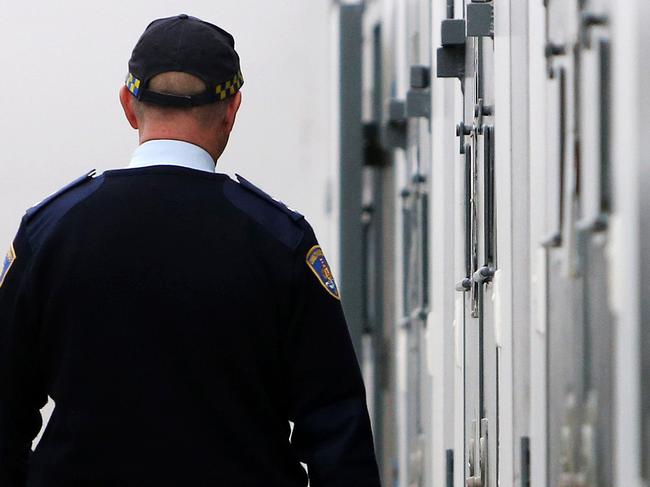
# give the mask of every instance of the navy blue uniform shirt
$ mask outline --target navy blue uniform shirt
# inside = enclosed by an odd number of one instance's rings
[[[299,462],[308,464],[311,487],[379,487],[379,482],[363,383],[333,279],[313,231],[305,219],[245,182],[236,182],[225,175],[170,165],[111,170],[98,177],[84,177],[26,214],[2,268],[0,291],[0,487],[204,486],[237,487],[305,487],[308,479]],[[56,406],[40,443],[32,454],[30,444],[41,428],[40,410],[50,395]],[[289,421],[296,423],[291,440]]]

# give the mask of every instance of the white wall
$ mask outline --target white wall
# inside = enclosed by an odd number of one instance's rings
[[[329,163],[332,157],[330,110],[330,0],[246,0],[228,1],[188,0],[143,0],[127,2],[48,1],[38,0],[30,2],[3,2],[0,23],[0,248],[8,247],[24,211],[50,193],[90,169],[102,170],[126,165],[138,139],[123,118],[117,94],[127,72],[127,62],[133,46],[148,23],[155,18],[185,13],[219,24],[234,35],[245,79],[243,91],[244,102],[230,145],[219,164],[219,172],[239,173],[306,215],[318,233],[324,248],[333,247],[332,226],[327,224],[325,203]]]

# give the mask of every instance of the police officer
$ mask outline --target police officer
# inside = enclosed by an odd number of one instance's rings
[[[144,486],[305,487],[309,479],[300,463],[307,463],[311,487],[375,487],[379,485],[363,382],[342,311],[338,288],[312,229],[305,219],[242,178],[237,182],[213,170],[232,129],[241,100],[242,75],[232,36],[218,27],[185,14],[152,22],[138,41],[129,63],[129,76],[119,96],[129,123],[139,131],[140,143],[128,168],[82,177],[27,212],[2,267],[0,282],[0,485],[4,487]],[[30,445],[42,425],[39,413],[50,395],[56,406],[40,443],[32,454]],[[290,437],[290,421],[296,424]]]

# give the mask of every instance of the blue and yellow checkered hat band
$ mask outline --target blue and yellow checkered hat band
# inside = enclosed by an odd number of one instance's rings
[[[232,79],[220,84],[216,85],[215,90],[216,95],[219,100],[224,100],[228,97],[235,94],[241,87],[243,85],[244,81],[241,71],[238,71]]]
[[[130,72],[126,80],[126,85],[130,92],[137,97],[140,90],[141,81],[132,74]]]
[[[195,96],[195,98],[201,97],[201,102],[196,104],[209,103],[215,101],[219,101],[224,100],[230,96],[234,95],[242,86],[244,81],[241,71],[238,71],[231,79],[216,85],[214,90],[212,93],[208,92],[204,94]],[[142,81],[136,77],[130,72],[125,83],[129,91],[135,96],[139,98],[141,87]],[[155,95],[144,90],[142,94],[144,96]],[[154,94],[159,98],[162,96],[168,96],[161,94]]]

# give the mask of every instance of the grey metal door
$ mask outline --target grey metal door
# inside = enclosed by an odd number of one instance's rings
[[[386,282],[392,282],[392,268],[385,263],[392,261],[393,249],[387,242],[392,232],[394,201],[390,189],[392,181],[391,175],[394,162],[393,146],[387,144],[381,128],[384,118],[384,80],[382,37],[382,25],[378,23],[370,31],[371,49],[365,51],[369,57],[363,61],[370,66],[369,118],[364,125],[364,163],[362,183],[363,213],[362,217],[363,235],[363,284],[364,290],[363,313],[364,348],[367,389],[372,418],[376,452],[385,484],[393,478],[392,466],[396,455],[394,442],[395,430],[395,418],[390,414],[395,408],[392,355],[388,352],[393,349],[395,341],[395,330],[392,318],[393,301],[385,299],[391,292],[386,290]]]
[[[549,171],[548,200],[551,204],[550,231],[547,241],[548,333],[547,337],[548,389],[548,483],[555,486],[586,485],[612,485],[612,434],[611,425],[613,320],[609,309],[606,248],[608,216],[612,208],[610,193],[609,108],[610,51],[607,27],[607,2],[552,0],[547,3],[547,43],[549,101],[548,142],[554,148]]]
[[[406,152],[406,165],[402,168],[405,185],[401,190],[402,238],[403,307],[401,325],[405,328],[407,337],[407,429],[408,469],[404,485],[413,486],[425,486],[429,475],[429,462],[427,434],[430,428],[430,415],[431,383],[426,364],[426,330],[429,305],[429,192],[431,145],[431,124],[430,120],[431,104],[430,92],[431,76],[431,57],[430,0],[412,0],[408,3],[407,16],[407,32],[409,44],[410,86],[406,102],[406,112],[408,126]]]
[[[498,350],[496,341],[491,281],[497,268],[496,234],[497,222],[494,193],[495,167],[495,115],[498,111],[494,97],[494,73],[493,6],[491,2],[466,2],[465,15],[467,29],[466,56],[466,69],[464,83],[464,117],[457,130],[464,167],[465,225],[465,278],[457,288],[464,292],[465,374],[465,409],[466,475],[468,485],[498,486]]]

